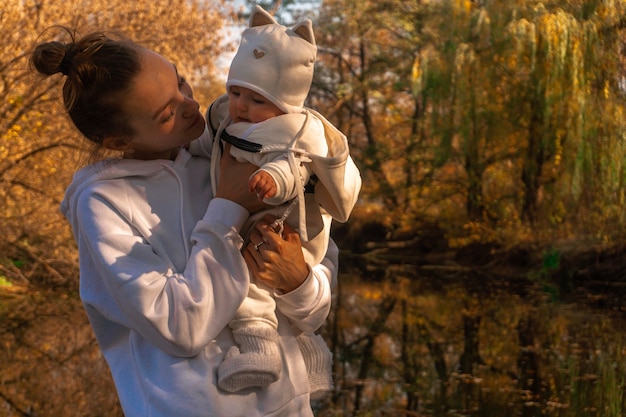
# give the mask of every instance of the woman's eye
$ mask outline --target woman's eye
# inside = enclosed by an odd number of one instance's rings
[[[186,82],[186,80],[183,76],[179,77],[179,81],[178,86],[180,88],[182,88]]]
[[[169,115],[160,122],[164,124],[167,123],[173,119],[174,115],[175,114],[173,110],[171,110]]]

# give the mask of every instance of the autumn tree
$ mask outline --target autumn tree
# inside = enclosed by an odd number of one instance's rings
[[[619,238],[626,225],[623,211],[618,209],[624,200],[625,123],[623,111],[626,92],[623,55],[625,2],[619,2],[422,0],[402,1],[325,0],[315,25],[319,49],[312,101],[346,134],[364,179],[361,202],[379,205],[381,217],[363,216],[364,221],[389,222],[395,229],[419,229],[428,220],[447,226],[451,245],[490,241],[509,246],[522,239],[582,237],[600,241]],[[360,325],[359,334],[339,349],[337,398],[346,403],[354,415],[389,400],[380,380],[402,379],[407,412],[416,412],[420,405],[418,371],[434,368],[440,381],[459,369],[474,384],[471,373],[481,366],[479,334],[485,323],[484,306],[473,304],[457,337],[465,342],[457,369],[444,360],[441,346],[447,343],[428,317],[428,310],[417,308],[418,296],[389,286],[377,297],[368,298],[370,311],[386,313]],[[401,331],[390,336],[401,353],[399,369],[388,367],[389,361],[374,354],[372,343],[394,327],[389,324],[401,305]],[[455,405],[452,391],[441,385],[441,402]],[[370,267],[364,274],[370,279],[392,280]],[[396,247],[387,242],[389,259],[394,259]],[[360,402],[366,390],[372,395],[367,405]],[[381,261],[376,267],[388,272],[392,266]],[[342,340],[341,326],[336,326],[339,333],[332,340]],[[423,351],[430,355],[431,363],[425,364]],[[471,410],[471,402],[459,401]]]
[[[64,38],[64,31],[51,26],[63,26],[82,34],[94,30],[107,30],[118,31],[142,44],[159,52],[176,64],[180,73],[185,75],[196,88],[196,93],[207,100],[211,85],[221,85],[213,81],[216,75],[216,58],[223,47],[221,29],[228,12],[220,2],[173,0],[167,2],[89,1],[22,1],[12,0],[4,3],[0,16],[0,32],[3,42],[0,54],[0,194],[3,204],[0,210],[0,229],[7,245],[44,258],[74,260],[72,255],[55,253],[56,249],[71,246],[71,240],[59,213],[58,206],[71,175],[86,159],[86,145],[71,125],[62,108],[60,93],[63,78],[59,75],[43,81],[30,69],[28,63],[29,53],[37,42]]]
[[[439,1],[378,1],[326,0],[317,25],[320,61],[313,103],[327,111],[350,138],[353,152],[364,174],[363,200],[380,202],[396,227],[412,227],[430,218],[451,226],[482,224],[495,228],[518,226],[552,228],[582,232],[602,224],[625,220],[615,211],[623,193],[623,118],[624,86],[620,50],[620,36],[624,36],[624,2],[516,2],[455,0]],[[469,226],[468,240],[495,238],[484,233],[473,235]]]
[[[101,357],[76,293],[78,283],[76,251],[68,226],[59,211],[59,203],[74,171],[88,161],[93,151],[73,128],[63,109],[60,95],[63,79],[60,74],[43,80],[29,68],[28,57],[36,43],[55,39],[68,40],[67,32],[55,26],[63,26],[82,35],[94,30],[118,31],[145,46],[154,49],[176,64],[179,72],[191,81],[202,107],[223,90],[223,81],[218,78],[216,58],[226,46],[221,30],[231,13],[223,2],[207,0],[130,1],[118,0],[7,0],[0,11],[0,173],[0,228],[3,238],[0,248],[0,324],[2,383],[0,387],[0,409],[8,415],[69,416],[121,415],[108,371]],[[27,288],[18,298],[10,285]]]
[[[419,75],[415,79],[415,88],[411,87],[411,77],[425,43],[420,39],[422,24],[421,2],[324,1],[320,13],[317,29],[320,62],[313,88],[312,105],[324,109],[349,139],[353,153],[359,164],[364,181],[363,195],[379,202],[388,210],[393,224],[399,226],[409,218],[421,191],[420,182],[427,178],[432,164],[428,161],[430,157],[421,124],[423,111],[421,90],[417,86]]]
[[[601,217],[606,208],[613,205],[615,196],[623,186],[621,179],[623,150],[614,146],[623,140],[623,125],[614,122],[616,116],[621,119],[619,112],[622,104],[617,67],[619,60],[618,34],[626,8],[621,3],[586,2],[585,6],[565,5],[561,7],[525,7],[509,25],[510,49],[504,58],[513,84],[519,87],[517,94],[511,89],[509,105],[519,112],[522,130],[527,131],[520,159],[524,194],[521,210],[522,217],[533,223],[542,216],[548,216],[554,221],[560,222],[565,218],[576,221],[578,216],[567,216],[565,207],[577,207],[585,214],[596,213]],[[543,212],[540,212],[542,197],[546,197]]]

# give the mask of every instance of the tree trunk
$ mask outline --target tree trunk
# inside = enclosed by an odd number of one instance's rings
[[[541,399],[541,382],[539,374],[537,353],[534,347],[534,332],[533,334],[534,321],[530,316],[525,319],[520,319],[518,326],[518,332],[520,351],[517,363],[518,367],[519,387],[523,395],[522,404],[523,402],[522,417],[533,417],[541,415],[541,408],[538,404]]]

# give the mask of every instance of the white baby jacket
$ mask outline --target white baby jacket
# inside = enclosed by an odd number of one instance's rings
[[[316,264],[321,260],[328,244],[332,218],[343,223],[347,220],[357,200],[361,185],[360,173],[350,155],[346,137],[320,114],[312,109],[304,108],[302,113],[288,113],[256,124],[240,123],[231,124],[228,115],[228,95],[223,95],[212,104],[206,115],[209,134],[192,144],[191,153],[214,157],[211,170],[214,190],[219,178],[219,157],[221,153],[220,141],[214,140],[218,135],[232,144],[231,154],[238,159],[244,159],[269,172],[276,181],[279,191],[276,198],[266,201],[271,204],[281,204],[298,196],[298,210],[294,210],[286,220],[299,231],[303,241],[303,247],[307,263]],[[258,214],[250,218],[250,225],[268,212],[280,218],[287,206],[281,205]],[[224,130],[228,131],[229,135],[221,135]],[[305,192],[305,185],[310,192]]]

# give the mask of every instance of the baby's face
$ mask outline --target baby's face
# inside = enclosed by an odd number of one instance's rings
[[[237,86],[231,86],[229,93],[229,111],[231,118],[234,122],[247,122],[256,123],[261,122],[273,117],[284,114],[284,112],[274,104],[263,96],[248,88]]]

